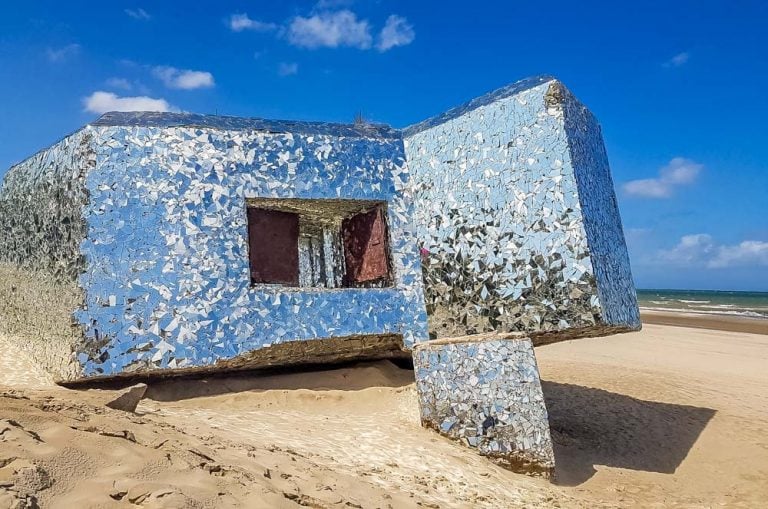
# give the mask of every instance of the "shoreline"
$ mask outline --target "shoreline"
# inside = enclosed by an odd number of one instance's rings
[[[650,310],[640,307],[641,320],[643,324],[648,324],[716,330],[730,332],[746,333],[768,335],[768,320],[764,319],[729,315],[707,314],[683,311],[664,311]]]

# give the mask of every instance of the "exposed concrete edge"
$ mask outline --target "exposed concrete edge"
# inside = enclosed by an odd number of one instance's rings
[[[592,337],[599,337],[637,331],[640,327],[620,325],[609,326],[605,325],[599,325],[562,330],[526,332],[511,332],[505,333],[495,332],[453,337],[441,338],[416,343],[413,348],[414,350],[432,345],[439,345],[461,343],[482,342],[498,340],[520,341],[530,340],[535,347],[561,342]]]
[[[529,335],[535,347],[566,341],[595,337],[601,337],[637,331],[641,329],[640,325],[636,326],[632,325],[597,325],[557,331],[544,331],[532,332]]]
[[[466,343],[477,343],[498,340],[510,340],[523,341],[531,339],[531,335],[523,332],[501,333],[494,332],[490,333],[476,334],[471,335],[442,338],[421,342],[414,345],[414,350],[436,346],[449,344]]]
[[[220,360],[211,365],[186,368],[159,368],[137,367],[134,371],[111,375],[95,375],[72,380],[56,380],[57,384],[67,387],[76,388],[105,384],[125,385],[177,377],[194,377],[248,371],[277,371],[294,368],[324,367],[352,362],[379,360],[409,360],[412,352],[404,346],[402,334],[384,334],[379,335],[360,335],[304,341],[290,341],[254,350],[230,359]],[[594,326],[562,331],[490,333],[435,339],[414,344],[413,350],[443,344],[500,340],[522,341],[530,339],[535,347],[576,339],[611,335],[634,331],[640,329],[626,326]]]
[[[277,371],[289,368],[328,366],[353,362],[393,359],[411,359],[411,352],[405,349],[402,334],[382,334],[380,335],[360,335],[302,341],[290,341],[254,350],[230,359],[220,360],[213,365],[184,368],[152,368],[142,367],[130,372],[125,372],[114,375],[98,375],[72,380],[56,380],[57,384],[71,388],[83,388],[105,384],[124,385],[180,377],[194,377],[218,374],[229,374],[246,371]]]

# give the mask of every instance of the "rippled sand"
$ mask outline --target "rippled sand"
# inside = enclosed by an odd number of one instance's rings
[[[411,372],[383,362],[331,370],[262,377],[246,376],[200,380],[175,380],[152,385],[136,416],[96,406],[84,394],[52,386],[20,353],[5,349],[0,366],[0,508],[7,497],[35,496],[43,507],[576,507],[761,506],[768,495],[768,336],[647,324],[642,332],[561,343],[537,349],[550,416],[558,463],[555,483],[506,472],[471,451],[419,427]]]

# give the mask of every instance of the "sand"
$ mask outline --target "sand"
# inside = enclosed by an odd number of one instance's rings
[[[763,507],[768,496],[768,336],[762,335],[654,325],[645,325],[643,332],[562,343],[537,350],[556,446],[559,483],[583,494],[624,506]]]
[[[725,315],[682,312],[672,312],[640,309],[643,323],[648,324],[667,325],[692,328],[698,328],[736,332],[742,332],[758,334],[768,334],[768,320],[764,319]]]
[[[5,350],[0,362],[0,509],[15,500],[35,501],[45,507],[444,507],[761,507],[768,496],[768,336],[649,324],[642,332],[553,344],[537,349],[559,467],[554,483],[507,472],[467,449],[419,427],[412,373],[384,361],[323,371],[258,377],[246,376],[200,380],[179,380],[153,384],[136,415],[101,407],[82,393],[53,386],[41,375],[28,376],[22,353]]]

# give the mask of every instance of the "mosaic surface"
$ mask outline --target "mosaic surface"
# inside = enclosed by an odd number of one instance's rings
[[[87,226],[81,210],[89,198],[85,183],[86,174],[95,163],[95,156],[90,147],[90,134],[86,131],[80,131],[8,170],[0,189],[0,333],[28,353],[46,370],[58,378],[64,379],[76,376],[79,370],[72,352],[82,341],[82,329],[73,323],[72,312],[83,305],[84,293],[77,283],[78,276],[85,270],[85,261],[78,249],[86,234]]]
[[[86,267],[79,248],[86,234],[87,226],[81,210],[89,198],[84,178],[95,163],[95,155],[90,146],[91,137],[88,131],[80,131],[8,170],[0,187],[0,262],[8,263],[20,268],[46,273],[54,282],[74,282]]]
[[[407,189],[408,177],[401,140],[344,130],[349,137],[332,135],[332,126],[289,123],[280,133],[273,123],[271,132],[257,131],[223,118],[221,127],[234,130],[216,129],[215,119],[207,118],[206,128],[184,127],[105,126],[101,121],[93,129],[97,163],[86,179],[91,199],[84,211],[90,230],[81,248],[88,265],[79,282],[86,290],[86,309],[75,314],[89,341],[99,347],[94,353],[79,355],[86,375],[107,374],[144,368],[179,368],[208,365],[255,349],[286,341],[371,334],[402,333],[406,346],[427,336],[418,249],[410,224],[412,199]],[[374,200],[387,202],[395,282],[392,288],[293,288],[271,285],[251,286],[247,245],[246,199],[279,198]],[[128,125],[136,115],[126,115]]]
[[[405,130],[405,147],[417,204],[415,219],[424,270],[425,294],[431,337],[446,337],[494,331],[562,331],[564,335],[613,332],[640,326],[624,239],[600,131],[593,117],[556,81],[543,76],[516,83]]]
[[[0,332],[35,339],[29,346],[60,379],[152,369],[206,366],[262,348],[291,341],[381,334],[402,335],[406,348],[426,339],[499,330],[574,336],[610,333],[640,326],[626,250],[605,151],[596,119],[561,85],[550,77],[536,77],[514,84],[402,131],[379,125],[279,121],[171,113],[110,113],[10,170],[0,191]],[[250,284],[246,205],[289,198],[316,207],[309,200],[327,200],[336,211],[361,203],[382,203],[386,212],[392,278],[360,288],[340,288],[342,273],[312,261],[341,259],[327,231],[305,227],[301,236],[299,288]],[[62,295],[54,302],[37,302],[44,295]],[[43,305],[50,320],[35,319]]]
[[[604,322],[611,325],[624,324],[631,328],[640,328],[639,311],[622,224],[620,219],[606,152],[599,124],[589,110],[576,100],[568,90],[559,83],[550,89],[550,101],[563,106],[565,127],[569,142],[571,162],[578,183],[580,204],[598,290],[598,295],[602,308]]]
[[[480,454],[490,457],[506,467],[517,471],[549,474],[555,466],[547,412],[532,344],[528,338],[512,339],[451,340],[423,342],[416,346],[413,353],[422,424],[478,450]]]
[[[44,269],[53,282],[68,282],[85,300],[69,304],[68,330],[84,341],[77,342],[79,373],[61,372],[61,379],[146,369],[202,366],[285,341],[378,334],[401,334],[406,345],[426,338],[426,316],[424,311],[419,252],[410,224],[413,204],[407,184],[409,177],[400,136],[389,128],[190,116],[146,114],[110,114],[8,172],[0,202],[3,214],[0,260],[26,275]],[[246,202],[264,198],[363,200],[386,203],[394,284],[386,288],[293,288],[250,284],[247,238]],[[176,125],[184,122],[205,127]]]

